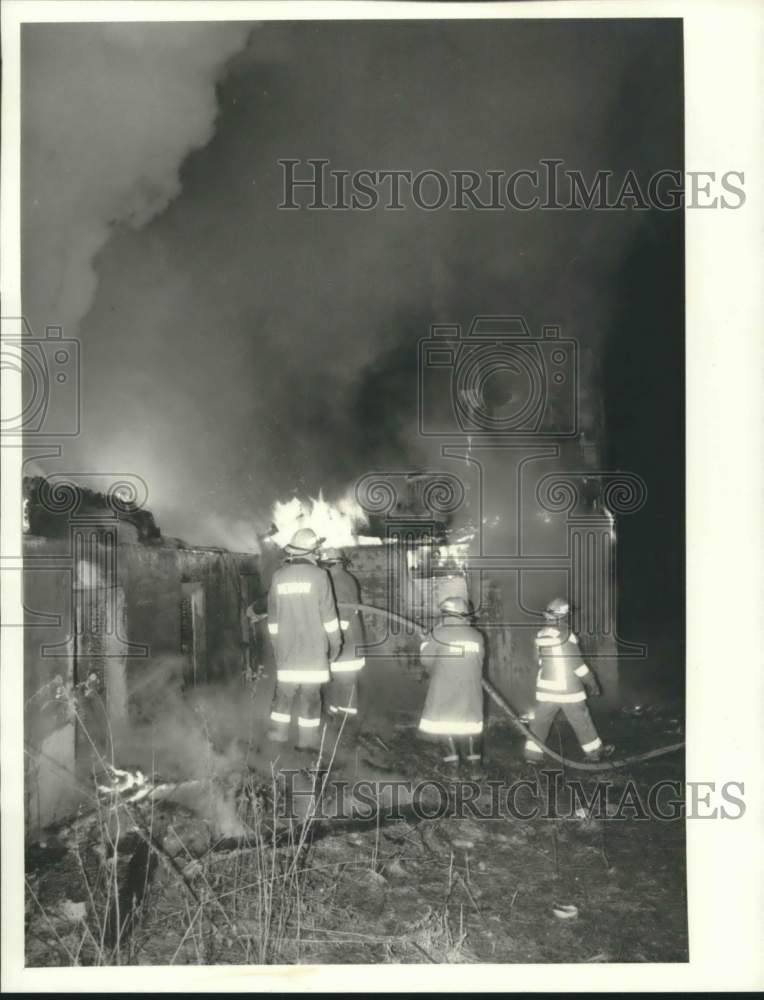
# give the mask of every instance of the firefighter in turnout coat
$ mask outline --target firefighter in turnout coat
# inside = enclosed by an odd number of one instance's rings
[[[555,716],[562,709],[588,759],[597,760],[612,753],[615,747],[602,744],[586,704],[587,693],[594,695],[600,694],[598,681],[584,661],[576,635],[569,628],[569,602],[557,597],[548,606],[544,615],[548,624],[539,630],[535,639],[539,665],[534,716],[529,728],[532,734],[545,743]],[[533,764],[543,760],[543,750],[535,740],[527,739],[525,746],[525,759]]]
[[[329,576],[317,563],[317,551],[321,541],[311,529],[300,529],[286,547],[287,561],[274,573],[268,597],[268,629],[274,648],[277,671],[277,681],[272,704],[269,738],[276,742],[287,742],[293,706],[297,702],[298,749],[314,749],[320,744],[321,686],[330,680],[329,663],[340,653],[341,645],[340,627]]]
[[[340,720],[344,714],[347,720],[346,725],[352,720],[357,721],[358,713],[358,677],[365,664],[363,649],[365,642],[365,634],[361,612],[357,609],[352,610],[341,605],[357,604],[361,602],[360,588],[357,580],[347,569],[347,560],[341,551],[332,547],[323,553],[320,563],[328,568],[335,600],[339,611],[342,640],[342,652],[330,665],[331,681],[326,690],[328,713]]]
[[[420,661],[430,675],[430,683],[419,725],[421,733],[441,737],[444,748],[443,760],[449,772],[456,773],[462,763],[474,778],[482,774],[480,744],[483,727],[483,695],[481,683],[484,657],[484,642],[482,634],[471,624],[471,607],[463,597],[450,596],[440,603],[441,621],[423,641],[420,648]]]

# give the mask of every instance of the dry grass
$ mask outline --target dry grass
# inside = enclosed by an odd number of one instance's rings
[[[152,952],[152,942],[161,940],[165,952],[170,938],[176,938],[171,955],[164,954],[162,961],[211,964],[222,961],[264,964],[299,961],[310,864],[310,848],[316,816],[342,735],[342,727],[332,747],[324,748],[325,729],[311,778],[311,795],[306,813],[298,820],[283,814],[278,773],[274,771],[267,787],[253,774],[246,774],[237,789],[235,825],[240,832],[233,849],[218,852],[221,843],[208,828],[200,851],[199,822],[189,824],[187,815],[174,820],[152,798],[131,805],[116,791],[106,795],[96,793],[97,777],[114,767],[113,746],[109,740],[110,761],[88,736],[94,756],[93,806],[66,830],[67,861],[57,860],[67,892],[52,903],[38,895],[39,877],[27,875],[27,931],[29,964],[61,965],[127,965]],[[209,770],[201,782],[210,797],[221,796],[220,783],[211,768],[214,751],[209,737]],[[221,811],[219,804],[206,802],[209,816]]]
[[[683,891],[684,836],[682,823],[621,824],[592,827],[592,822],[478,822],[455,820],[384,822],[359,826],[327,825],[317,813],[327,775],[312,774],[310,808],[298,818],[286,818],[277,771],[263,779],[248,770],[237,775],[234,795],[221,781],[211,748],[195,810],[160,802],[124,803],[117,794],[93,798],[93,808],[59,838],[59,856],[51,861],[54,839],[49,840],[47,864],[29,866],[27,886],[27,961],[29,965],[381,963],[608,961],[681,961],[686,954]],[[227,815],[239,829],[236,839],[220,840],[213,817]],[[558,921],[551,909],[560,902],[577,904],[582,915],[575,921]],[[392,749],[402,764],[421,749],[402,734]],[[509,774],[515,749],[508,743],[503,760],[498,738],[492,751]],[[320,754],[330,774],[339,740]]]

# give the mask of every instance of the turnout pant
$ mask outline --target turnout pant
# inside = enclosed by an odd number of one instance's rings
[[[562,711],[573,729],[584,753],[593,753],[600,749],[602,743],[590,715],[586,702],[582,701],[568,703],[550,702],[536,702],[535,715],[529,727],[532,734],[545,743],[557,711]],[[527,739],[525,745],[525,757],[540,759],[543,755],[542,748],[533,739]]]
[[[357,683],[358,671],[333,672],[326,690],[326,702],[328,711],[331,715],[341,719],[344,714],[350,721],[358,716],[358,688]]]
[[[444,737],[442,744],[443,752],[443,762],[453,767],[457,767],[461,761],[469,766],[476,766],[482,759],[482,738],[473,736],[461,737]]]
[[[320,744],[321,700],[321,684],[293,683],[277,681],[271,708],[269,738],[276,742],[287,742],[294,704],[297,709],[298,740],[297,745],[303,748],[317,748]]]

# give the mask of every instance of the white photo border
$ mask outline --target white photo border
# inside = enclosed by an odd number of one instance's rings
[[[684,19],[686,170],[745,171],[746,205],[735,211],[686,210],[687,541],[687,781],[745,781],[746,816],[734,822],[689,820],[687,826],[690,962],[678,964],[612,965],[386,965],[384,978],[373,966],[23,968],[23,862],[22,637],[20,628],[2,629],[0,760],[2,764],[2,985],[3,991],[80,992],[462,991],[751,990],[764,986],[764,809],[762,802],[764,675],[758,655],[762,631],[762,507],[764,484],[761,470],[763,341],[759,331],[764,236],[761,185],[764,170],[760,116],[764,6],[755,0],[600,0],[596,2],[442,3],[333,2],[90,2],[5,0],[2,11],[2,174],[0,282],[3,316],[20,316],[20,27],[23,22],[222,20],[565,18],[680,18]],[[18,552],[21,534],[21,450],[2,448],[2,555]],[[2,621],[20,620],[21,573],[5,573],[2,582]],[[21,381],[2,370],[2,406],[6,413],[17,412]]]

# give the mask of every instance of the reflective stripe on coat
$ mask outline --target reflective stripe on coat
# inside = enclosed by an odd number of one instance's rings
[[[362,616],[360,611],[341,606],[361,603],[360,587],[355,577],[342,564],[335,564],[330,569],[329,573],[340,618],[343,645],[340,655],[331,665],[332,674],[356,672],[365,666],[364,648],[365,644],[365,633]]]
[[[419,726],[420,731],[432,734],[454,736],[479,735],[483,728],[483,695],[481,683],[484,655],[484,643],[482,635],[477,629],[463,622],[446,619],[421,643],[420,656],[422,664],[430,670],[430,682]]]
[[[340,625],[328,574],[311,560],[301,558],[288,561],[274,573],[268,597],[268,629],[274,648],[278,680],[285,683],[323,683],[329,680],[329,660],[338,654],[340,643]]]
[[[576,635],[556,627],[547,626],[539,630],[535,638],[540,669],[537,676],[536,695],[538,701],[563,704],[581,701],[587,699],[583,679],[589,672],[582,655]]]

